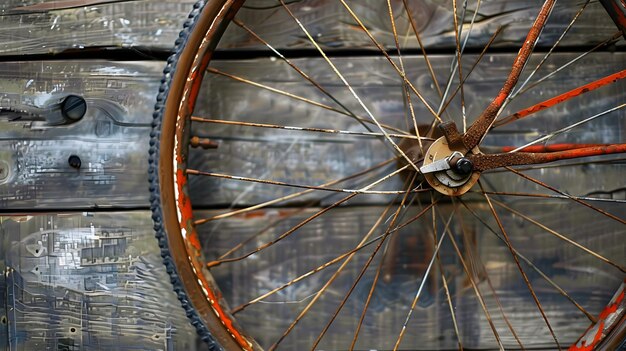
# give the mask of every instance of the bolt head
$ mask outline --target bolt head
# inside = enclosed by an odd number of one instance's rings
[[[467,158],[463,157],[458,160],[455,165],[454,170],[455,171],[460,174],[465,175],[471,173],[473,169],[473,165],[471,161]]]
[[[79,96],[75,95],[68,95],[61,103],[61,111],[64,117],[72,121],[76,121],[82,119],[85,114],[87,109],[87,105],[85,99]]]
[[[70,167],[77,169],[80,169],[82,162],[80,158],[76,155],[71,155],[68,159],[68,163]]]

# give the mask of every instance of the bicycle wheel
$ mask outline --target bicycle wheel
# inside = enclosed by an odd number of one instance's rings
[[[164,261],[182,305],[203,339],[214,349],[459,349],[526,348],[617,349],[624,337],[625,188],[623,179],[626,132],[623,127],[626,67],[619,24],[621,2],[604,2],[611,17],[599,3],[529,6],[524,2],[503,4],[412,2],[303,1],[292,2],[223,0],[197,3],[176,43],[176,52],[168,61],[155,109],[150,152],[150,176],[153,217]],[[533,20],[492,23],[493,16],[510,12],[533,13]]]

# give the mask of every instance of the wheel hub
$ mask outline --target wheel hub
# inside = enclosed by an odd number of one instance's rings
[[[473,166],[470,160],[464,157],[468,153],[457,150],[452,150],[445,136],[436,140],[428,149],[425,155],[423,164],[421,168],[423,174],[426,180],[434,189],[443,194],[450,196],[459,196],[465,193],[476,183],[479,178],[479,172],[473,171]],[[471,153],[478,153],[477,147]]]

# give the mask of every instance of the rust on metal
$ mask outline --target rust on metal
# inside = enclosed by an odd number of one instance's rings
[[[499,93],[496,97],[471,126],[463,136],[463,142],[468,150],[473,148],[478,145],[491,126],[499,111],[515,86],[524,67],[533,50],[535,44],[546,22],[548,17],[557,0],[547,0],[543,5],[538,16],[528,34],[525,41],[516,58],[513,64],[512,70]]]
[[[486,170],[508,166],[534,164],[551,162],[566,159],[595,156],[618,153],[626,153],[626,144],[609,144],[605,145],[569,149],[562,151],[540,153],[522,152],[494,154],[489,154],[467,155],[474,165],[474,169],[481,172]]]
[[[626,70],[621,71],[616,73],[602,78],[569,91],[534,105],[503,118],[493,123],[493,127],[501,126],[551,107],[555,105],[568,100],[572,98],[594,90],[609,84],[614,83],[622,79],[626,78]]]
[[[195,136],[190,139],[190,145],[195,148],[199,147],[203,149],[214,149],[218,148],[219,144],[218,143],[207,138],[201,138],[197,136]]]

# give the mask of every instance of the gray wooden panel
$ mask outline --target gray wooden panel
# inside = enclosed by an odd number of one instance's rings
[[[171,48],[195,0],[162,1],[158,0],[131,0],[125,1],[91,0],[78,7],[73,1],[11,0],[0,3],[0,54],[19,54],[52,53],[92,47],[144,47],[167,50]],[[323,46],[329,48],[374,48],[368,38],[356,27],[356,23],[337,0],[308,0],[292,3],[290,7]],[[501,25],[505,29],[496,41],[495,46],[518,46],[524,39],[528,28],[539,10],[541,1],[486,0],[481,3],[468,47],[481,48],[493,32]],[[275,0],[250,0],[237,16],[262,37],[277,47],[286,48],[312,48],[306,39],[284,10],[276,6]],[[427,48],[455,47],[451,1],[409,1],[411,11]],[[580,18],[577,25],[563,41],[563,45],[592,44],[603,40],[615,32],[615,28],[598,2],[592,2]],[[391,48],[395,46],[385,1],[353,1],[347,1],[358,16],[384,46]],[[569,0],[558,3],[542,36],[540,45],[550,45],[559,37],[580,6],[579,1]],[[411,30],[401,0],[393,0],[392,4],[403,48],[419,48]],[[265,48],[237,26],[231,26],[222,46],[226,48]],[[464,30],[468,31],[471,19],[478,2],[468,1]]]
[[[197,350],[195,330],[189,323],[171,286],[160,257],[160,250],[153,236],[151,214],[145,210],[131,212],[42,214],[31,216],[0,216],[0,260],[3,274],[0,283],[4,299],[1,305],[2,327],[8,337],[0,340],[10,345],[10,350],[59,350],[63,349],[92,350],[114,349]]]
[[[159,0],[99,1],[74,2],[70,1],[23,1],[11,0],[0,3],[0,55],[56,53],[71,49],[78,50],[91,47],[149,47],[155,49],[170,50],[182,27],[183,23],[196,0],[163,1]]]
[[[11,62],[0,65],[0,98],[4,110],[0,116],[0,158],[6,175],[0,185],[0,208],[76,208],[122,206],[146,206],[148,197],[147,184],[147,150],[153,107],[163,64],[162,62],[47,61],[43,62]],[[41,108],[68,94],[78,94],[87,100],[87,112],[81,121],[65,126],[51,126],[42,120]],[[83,163],[78,171],[68,165],[68,159],[72,155],[78,155]]]
[[[367,48],[376,49],[357,23],[340,2],[332,0],[306,0],[289,4],[291,10],[322,46],[329,48]],[[499,26],[504,29],[493,46],[519,46],[523,41],[543,2],[522,0],[483,0],[480,4],[468,44],[470,48],[482,48]],[[238,15],[240,19],[272,45],[283,48],[314,48],[289,15],[272,0],[251,1]],[[429,0],[425,1],[408,1],[410,11],[426,48],[455,48],[455,38],[452,1]],[[587,7],[575,26],[563,40],[562,46],[596,43],[610,37],[616,30],[600,3],[594,2]],[[396,48],[386,1],[372,1],[350,0],[347,3],[376,39],[387,48]],[[558,1],[538,44],[550,46],[560,36],[582,4],[576,0]],[[392,0],[391,3],[402,48],[419,48],[403,4],[403,0]],[[257,41],[240,28],[231,25],[224,48],[239,47],[262,48]],[[470,23],[479,1],[458,1],[458,18],[463,17],[462,4],[467,3],[467,9],[464,19],[465,25],[462,30],[467,35]]]

